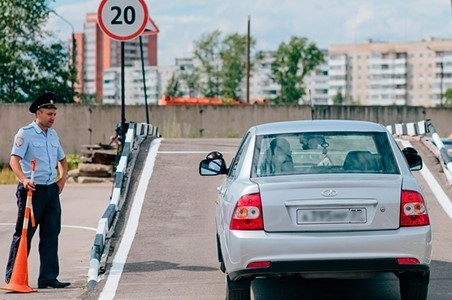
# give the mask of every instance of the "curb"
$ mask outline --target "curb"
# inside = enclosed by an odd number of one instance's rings
[[[92,291],[99,281],[99,273],[105,272],[105,266],[106,260],[110,246],[110,239],[114,232],[116,222],[119,216],[119,211],[124,201],[128,188],[130,176],[128,175],[132,172],[135,161],[137,151],[142,141],[148,137],[159,137],[161,136],[157,127],[144,123],[134,123],[130,122],[125,141],[120,158],[116,168],[114,187],[110,199],[111,199],[102,216],[99,221],[93,245],[91,249],[91,253],[88,273],[87,290]],[[105,260],[105,263],[100,263]]]

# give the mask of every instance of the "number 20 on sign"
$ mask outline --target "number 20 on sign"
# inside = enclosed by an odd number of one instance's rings
[[[146,4],[143,0],[102,0],[99,6],[97,15],[99,25],[103,32],[113,39],[121,41],[125,41],[134,39],[144,32],[149,16]]]

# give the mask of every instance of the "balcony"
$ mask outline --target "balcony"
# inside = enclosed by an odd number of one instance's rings
[[[398,58],[396,59],[392,58],[388,59],[380,58],[372,58],[368,60],[368,64],[372,66],[377,65],[386,65],[390,66],[405,65],[407,62],[406,58]]]
[[[331,70],[330,68],[329,75],[330,76],[345,76],[347,72],[346,71],[345,69],[341,70]]]

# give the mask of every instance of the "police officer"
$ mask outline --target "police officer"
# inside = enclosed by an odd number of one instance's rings
[[[35,114],[35,120],[30,124],[19,129],[15,137],[10,158],[10,166],[19,180],[16,194],[18,207],[18,213],[15,231],[11,244],[5,279],[9,283],[20,241],[26,204],[27,190],[33,190],[32,206],[36,224],[40,229],[39,253],[40,257],[40,268],[38,282],[38,288],[63,288],[69,286],[70,282],[60,282],[57,278],[59,274],[58,243],[58,238],[61,227],[61,209],[59,195],[62,191],[66,182],[67,166],[65,155],[56,131],[52,127],[55,120],[57,107],[55,106],[56,96],[53,92],[45,92],[34,101],[29,108],[30,112]],[[37,228],[30,225],[28,229],[28,253],[30,252],[31,240]],[[30,181],[31,173],[31,162],[36,159],[36,166],[34,181]]]

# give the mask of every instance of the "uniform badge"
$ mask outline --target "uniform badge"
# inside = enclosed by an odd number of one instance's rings
[[[15,142],[15,146],[19,148],[23,145],[24,141],[24,139],[22,137],[18,136],[17,138],[16,136]]]

